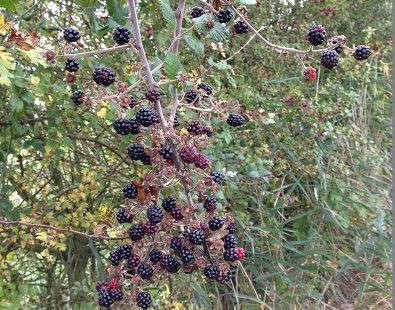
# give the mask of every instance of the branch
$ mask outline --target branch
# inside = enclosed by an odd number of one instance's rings
[[[58,55],[57,54],[56,58],[61,58],[76,57],[80,57],[96,55],[108,53],[129,48],[133,48],[132,42],[128,44],[122,45],[109,48],[105,48],[91,51],[77,53]]]
[[[69,229],[55,227],[50,225],[42,224],[36,224],[23,221],[8,221],[0,220],[0,225],[9,226],[23,226],[35,228],[43,228],[51,230],[62,233],[69,233],[81,236],[87,238],[93,239],[114,240],[119,240],[128,239],[128,237],[110,237],[92,234],[89,234],[73,230],[68,228]]]

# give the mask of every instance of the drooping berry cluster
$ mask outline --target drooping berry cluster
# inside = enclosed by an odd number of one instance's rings
[[[93,80],[99,85],[108,86],[114,83],[115,81],[115,74],[111,68],[107,68],[99,67],[97,69],[96,67],[92,75]]]
[[[125,26],[119,26],[114,30],[113,37],[114,41],[119,45],[123,45],[129,43],[130,39],[131,33]]]

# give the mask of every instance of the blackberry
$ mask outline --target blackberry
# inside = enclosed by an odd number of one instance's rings
[[[328,69],[331,69],[335,67],[339,64],[339,56],[337,52],[333,50],[328,50],[330,51],[324,51],[326,52],[322,53],[321,59],[321,63],[323,66],[324,67]]]
[[[137,306],[143,309],[148,309],[150,306],[152,301],[151,296],[149,293],[145,292],[140,292],[137,297],[136,300]]]
[[[113,299],[110,293],[111,292],[109,292],[105,290],[101,290],[99,293],[99,305],[102,307],[110,307],[113,303]]]
[[[197,89],[201,89],[204,90],[207,95],[211,95],[212,93],[212,87],[206,83],[204,82],[200,83],[197,87]]]
[[[313,25],[309,30],[307,36],[307,38],[311,45],[316,46],[317,46],[323,43],[326,37],[326,32],[325,28],[321,25]]]
[[[229,234],[222,238],[222,239],[224,242],[224,247],[225,249],[236,248],[237,244],[237,241],[234,235],[233,234]]]
[[[75,105],[81,105],[83,102],[84,95],[85,95],[83,91],[82,90],[78,90],[74,92],[73,92],[72,96],[70,98]]]
[[[115,288],[117,289],[113,289],[109,290],[110,295],[113,300],[114,301],[118,301],[122,300],[123,296],[123,293],[121,288]]]
[[[236,249],[237,253],[237,260],[243,260],[245,257],[246,256],[245,251],[243,248],[239,247]]]
[[[123,258],[125,260],[129,258],[132,254],[132,247],[129,245],[122,245],[118,247],[117,250],[119,257],[122,261]]]
[[[117,134],[126,135],[130,133],[130,123],[128,120],[121,118],[119,119],[118,119],[113,122],[113,126]]]
[[[209,167],[211,163],[207,155],[198,153],[198,154],[195,155],[194,159],[194,163],[196,167],[201,169],[205,169]]]
[[[222,274],[216,279],[219,283],[224,284],[226,282],[230,281],[232,277],[231,271],[229,271],[224,274]]]
[[[216,200],[214,197],[207,197],[204,201],[203,206],[206,211],[209,212],[215,211],[217,207]]]
[[[354,53],[353,54],[354,58],[359,61],[368,59],[372,52],[370,48],[364,45],[358,45],[355,49]]]
[[[148,127],[155,123],[157,119],[157,117],[154,111],[148,108],[142,108],[138,110],[136,114],[136,121],[144,127]]]
[[[191,147],[187,146],[183,146],[180,150],[180,156],[181,160],[187,164],[191,164],[194,163],[195,158],[196,154],[194,150]]]
[[[133,254],[128,258],[127,265],[129,268],[133,268],[137,267],[140,263],[140,256],[136,255],[137,254]]]
[[[195,101],[198,97],[198,92],[193,89],[189,89],[191,90],[187,90],[184,97],[185,97],[185,101],[190,104],[191,103]]]
[[[106,289],[108,285],[108,283],[107,282],[102,280],[103,281],[98,281],[96,284],[96,288],[97,292],[101,291],[102,290],[106,290]]]
[[[202,133],[203,126],[201,125],[199,121],[195,120],[194,120],[188,125],[187,130],[188,132],[194,135],[198,135]]]
[[[225,10],[221,9],[218,13],[217,16],[219,23],[225,23],[229,22],[233,18],[233,14],[229,10]]]
[[[180,125],[180,121],[177,115],[176,115],[173,122],[173,127],[176,128],[174,127],[179,127]]]
[[[209,137],[213,136],[214,132],[213,131],[210,127],[203,127],[202,131],[200,132],[203,134]]]
[[[205,232],[201,229],[193,229],[189,235],[189,241],[194,244],[196,245],[200,245],[203,244],[205,238],[204,233]]]
[[[81,37],[79,31],[73,28],[65,28],[63,31],[63,38],[68,42],[74,42],[78,41]]]
[[[120,224],[125,223],[131,223],[133,218],[132,219],[132,215],[126,215],[125,213],[126,209],[124,208],[120,208],[122,209],[119,209],[116,215],[116,219]]]
[[[76,58],[72,57],[71,57],[67,59],[65,63],[65,69],[69,72],[77,72],[79,70],[80,66],[80,64]]]
[[[152,266],[148,264],[140,264],[138,268],[137,269],[137,273],[139,274],[142,279],[148,279],[152,277],[154,272]]]
[[[197,18],[205,14],[205,10],[203,8],[199,7],[193,7],[191,10],[190,14],[191,18]]]
[[[232,113],[228,116],[227,120],[227,124],[228,124],[233,127],[238,127],[243,125],[245,120],[245,118],[239,114],[237,113]]]
[[[223,178],[223,176],[218,172],[215,171],[211,173],[212,179],[215,183],[220,184],[222,184]]]
[[[169,255],[163,255],[163,256],[160,263],[162,268],[172,273],[174,273],[178,272],[181,266],[181,265],[173,256]]]
[[[155,224],[153,224],[149,222],[148,222],[143,225],[144,232],[149,235],[151,235],[157,232],[158,228],[159,227]]]
[[[144,235],[144,231],[143,227],[139,224],[133,224],[129,229],[129,238],[130,236],[131,240],[136,241],[142,239]]]
[[[144,165],[151,165],[151,158],[148,154],[144,153],[142,156],[141,161],[143,164]]]
[[[226,249],[224,253],[224,260],[227,261],[232,261],[230,262],[236,261],[238,257],[237,250],[236,248],[228,248],[230,249]]]
[[[120,259],[118,251],[114,250],[115,251],[111,251],[109,255],[108,260],[110,261],[111,265],[115,266],[119,265],[120,261]]]
[[[169,160],[173,158],[174,153],[173,149],[165,147],[160,150],[160,154],[164,159]]]
[[[181,238],[176,236],[177,237],[173,237],[170,242],[170,248],[175,251],[179,251],[182,247],[182,245],[183,243]]]
[[[137,196],[138,190],[137,192],[137,187],[132,183],[127,183],[123,188],[124,197],[128,199],[135,199]]]
[[[244,34],[248,32],[249,28],[247,24],[244,21],[240,20],[238,21],[236,21],[233,26],[235,33],[240,34]]]
[[[182,213],[181,208],[177,208],[179,207],[172,209],[171,214],[174,220],[178,221],[183,219],[183,217]]]
[[[234,224],[229,224],[225,229],[229,231],[229,234],[235,234],[237,231],[237,226]]]
[[[152,250],[149,255],[150,259],[151,262],[155,264],[155,263],[159,262],[162,258],[163,255],[161,251],[160,250],[155,248],[155,249]]]
[[[189,249],[184,247],[185,248],[182,248],[179,254],[180,257],[183,263],[188,263],[192,262],[194,258],[193,256],[193,252]]]
[[[132,134],[138,134],[140,132],[139,129],[139,125],[136,119],[134,118],[128,120],[129,124],[129,132]]]
[[[220,273],[218,269],[215,265],[207,265],[204,270],[204,274],[207,278],[212,279],[217,279],[219,277]]]
[[[129,157],[133,160],[140,160],[142,159],[145,152],[144,150],[144,146],[143,145],[139,143],[134,143],[136,144],[129,145],[128,148],[128,153]]]
[[[165,198],[164,198],[162,202],[162,208],[167,212],[172,212],[172,210],[176,208],[177,204],[176,202],[176,198],[170,196]]]
[[[108,86],[114,83],[115,81],[115,74],[111,68],[106,68],[98,67],[97,69],[96,67],[92,75],[93,80],[99,85]]]
[[[136,107],[138,101],[137,100],[133,95],[130,95],[129,99],[130,101],[129,108],[133,108]]]
[[[117,26],[114,31],[113,36],[114,41],[119,45],[123,45],[129,43],[130,39],[131,33],[125,26]]]
[[[146,92],[145,97],[148,101],[153,102],[155,102],[159,100],[160,98],[160,92],[156,89],[151,89]]]
[[[215,217],[211,218],[208,225],[209,225],[210,230],[215,231],[221,229],[225,221],[224,217],[220,216],[213,216]]]
[[[151,224],[157,224],[161,222],[163,217],[163,210],[160,208],[156,206],[152,206],[147,209],[147,218]]]

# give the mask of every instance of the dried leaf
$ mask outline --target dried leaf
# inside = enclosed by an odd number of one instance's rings
[[[33,32],[27,37],[21,32],[17,30],[13,28],[12,27],[11,32],[6,41],[8,43],[13,43],[17,45],[20,49],[28,51],[33,49],[37,46],[39,39],[38,34],[37,32]]]
[[[218,230],[212,233],[212,234],[207,240],[211,242],[213,242],[224,237],[225,236],[229,233],[229,231],[221,229],[222,230]]]

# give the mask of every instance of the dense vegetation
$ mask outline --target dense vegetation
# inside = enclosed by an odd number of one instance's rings
[[[390,309],[391,249],[390,189],[391,109],[391,21],[389,1],[281,1],[270,0],[247,6],[251,22],[273,43],[303,49],[308,48],[305,36],[313,21],[325,25],[329,37],[343,33],[351,44],[367,44],[375,52],[366,62],[358,62],[345,51],[334,71],[320,68],[320,56],[308,56],[304,63],[317,69],[317,81],[307,81],[303,78],[300,58],[268,49],[256,37],[242,50],[252,33],[237,37],[216,29],[210,33],[195,29],[187,30],[194,24],[189,16],[185,16],[179,58],[167,60],[166,74],[175,76],[181,67],[190,81],[207,82],[213,87],[221,113],[239,112],[248,120],[237,132],[227,125],[220,113],[203,113],[215,133],[204,151],[213,163],[213,169],[225,175],[224,184],[215,195],[221,211],[233,212],[238,229],[239,244],[246,250],[246,259],[236,269],[234,281],[227,285],[215,284],[198,275],[178,275],[171,280],[166,277],[151,287],[153,305],[160,309],[286,309]],[[72,26],[80,29],[84,43],[77,49],[82,51],[114,46],[111,33],[118,24],[131,28],[125,1],[120,0],[28,1],[1,0],[0,27],[0,223],[16,220],[45,224],[91,234],[113,237],[120,236],[125,229],[116,222],[114,215],[123,201],[122,188],[131,176],[141,177],[150,169],[130,161],[125,151],[131,142],[130,137],[115,135],[112,124],[117,117],[117,106],[111,101],[101,101],[95,109],[78,109],[70,100],[70,94],[81,87],[88,87],[91,72],[100,64],[109,65],[129,84],[136,82],[144,71],[135,52],[126,50],[81,59],[81,71],[76,86],[65,80],[64,58],[52,63],[45,60],[44,55],[49,49],[63,54],[62,28]],[[88,239],[84,236],[51,230],[1,225],[0,230],[0,301],[5,309],[94,309],[96,305],[95,282],[104,277],[108,253],[120,244],[115,240]],[[139,1],[139,10],[144,45],[152,63],[158,64],[165,59],[174,28],[172,12],[178,1]],[[197,118],[197,111],[180,107],[179,112],[183,132],[191,120]],[[165,97],[171,99],[172,83],[161,86]],[[168,115],[171,107],[170,99],[162,105]],[[200,3],[187,1],[187,12]],[[144,93],[135,91],[134,96],[142,101]],[[185,196],[181,190],[178,199],[185,201]],[[249,0],[242,0],[237,3],[255,3]],[[13,27],[21,33],[12,33]]]

